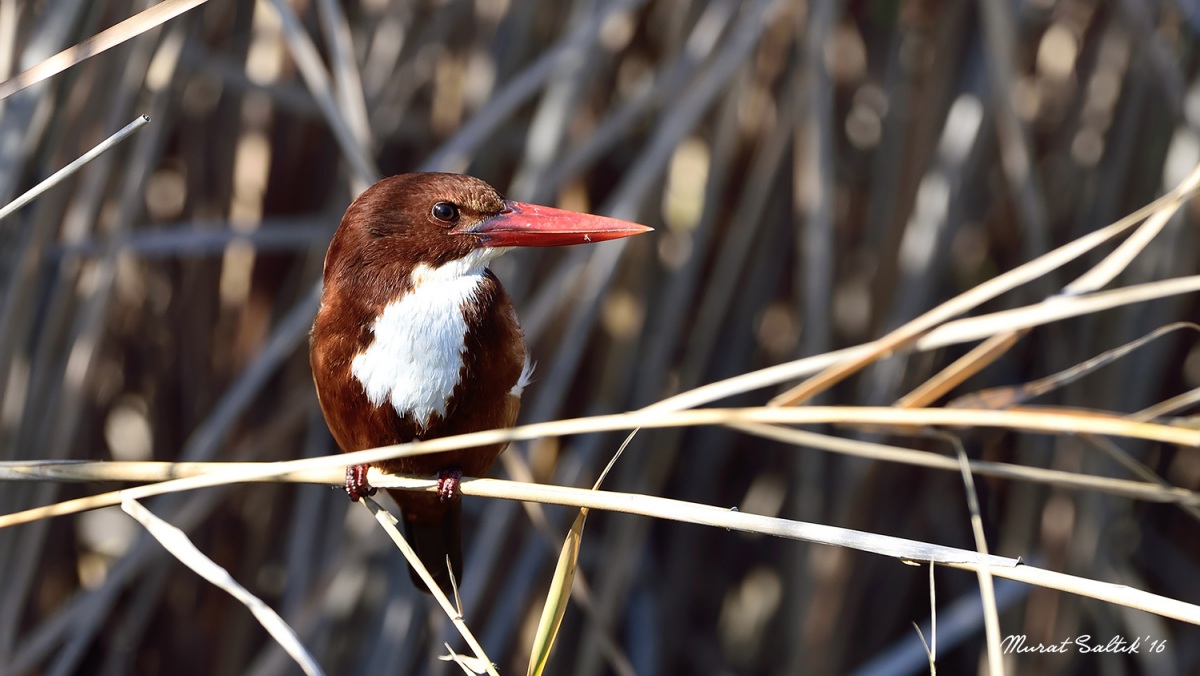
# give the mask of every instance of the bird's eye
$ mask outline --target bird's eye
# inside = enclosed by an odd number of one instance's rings
[[[459,211],[456,205],[449,202],[442,201],[434,204],[432,208],[432,216],[439,221],[446,223],[453,223],[459,219]]]

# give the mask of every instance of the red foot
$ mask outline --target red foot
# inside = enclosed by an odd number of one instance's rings
[[[452,500],[457,497],[459,483],[462,476],[461,470],[453,469],[455,470],[443,470],[439,473],[438,482],[438,493],[440,500],[444,502]]]
[[[347,467],[345,482],[345,489],[351,501],[356,502],[365,497],[374,495],[378,490],[368,484],[367,475],[368,465],[356,465]]]

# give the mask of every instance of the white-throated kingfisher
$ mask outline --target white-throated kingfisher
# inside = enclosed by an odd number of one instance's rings
[[[332,435],[343,452],[511,426],[516,422],[520,397],[531,376],[531,363],[510,298],[487,264],[510,247],[568,245],[622,238],[651,230],[647,227],[619,220],[506,200],[484,181],[458,174],[416,173],[388,177],[364,191],[348,208],[330,244],[325,260],[323,295],[311,334],[310,359],[319,402]],[[450,591],[450,571],[461,580],[461,502],[456,483],[461,476],[483,476],[507,444],[395,459],[375,465],[386,473],[439,476],[439,492],[389,491],[401,508],[409,541],[440,587]],[[375,491],[367,484],[365,465],[347,469],[346,489],[352,501]]]

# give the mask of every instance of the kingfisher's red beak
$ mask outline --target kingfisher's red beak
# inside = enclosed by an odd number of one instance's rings
[[[476,234],[480,239],[480,246],[497,247],[523,246],[528,247],[538,247],[570,245],[618,239],[654,230],[643,225],[611,218],[506,200],[506,209],[500,213],[484,220],[463,234]]]

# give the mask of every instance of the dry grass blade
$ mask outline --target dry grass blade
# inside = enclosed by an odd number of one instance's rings
[[[932,676],[936,676],[936,651],[930,647],[930,644],[926,642],[925,638],[918,625],[914,621],[913,627],[917,633],[919,639],[926,652],[930,674]],[[933,641],[936,641],[936,632],[932,637]]]
[[[855,531],[818,524],[804,523],[649,496],[482,479],[463,480],[460,487],[463,495],[576,506],[681,521],[724,529],[758,533],[858,549],[908,561],[931,562],[977,572],[984,565],[994,575],[1041,585],[1131,607],[1200,625],[1200,607],[1128,587],[1058,573],[1022,564],[1017,560],[893,537]],[[437,490],[434,480],[414,480],[373,473],[370,482],[379,487]],[[233,473],[218,470],[209,477],[220,483],[238,480]],[[381,524],[392,517],[375,505],[372,511]],[[457,612],[443,596],[440,600],[445,611],[458,621]],[[331,484],[339,483],[338,471],[329,471],[324,478]],[[129,489],[123,499],[129,499],[139,489]],[[182,480],[176,480],[172,489],[179,490]],[[166,484],[159,484],[149,493],[154,493]],[[399,536],[393,525],[389,532]],[[292,465],[306,461],[275,464]]]
[[[0,101],[19,91],[53,76],[81,62],[142,34],[207,2],[207,0],[164,0],[84,41],[41,62],[16,76],[0,83]]]
[[[905,558],[936,560],[961,560],[963,553],[937,546],[924,546],[891,538],[860,537],[842,529],[792,522],[658,498],[550,486],[472,479],[463,483],[463,495],[487,495],[516,500],[529,500],[580,507],[589,507],[650,516],[659,515],[706,525],[840,544]],[[320,481],[331,485],[339,484],[338,473],[344,466],[335,463],[341,458],[333,457],[251,467],[244,466],[233,471],[218,465],[216,471],[115,493],[118,501],[165,493],[277,476],[284,480]],[[436,481],[398,478],[371,472],[372,485],[389,488],[395,487],[419,490],[436,490]],[[306,471],[325,465],[326,472],[302,474],[287,468],[306,464]],[[13,515],[8,515],[2,524],[11,525]],[[997,565],[1004,565],[1004,560],[996,559]],[[497,490],[491,486],[506,487]]]
[[[1106,286],[1129,266],[1162,231],[1181,206],[1180,201],[1166,204],[1149,216],[1143,224],[1138,228],[1111,253],[1099,263],[1064,288],[1064,293],[1071,294],[1096,291]]]
[[[201,552],[191,541],[184,532],[156,516],[134,499],[124,499],[121,504],[124,511],[141,523],[156,540],[179,560],[208,581],[227,592],[248,608],[269,633],[293,658],[306,675],[319,675],[325,673],[300,642],[295,633],[274,610],[239,584],[227,571]]]
[[[498,676],[494,666],[467,626],[460,613],[441,590],[396,526],[398,522],[390,513],[369,497],[363,497],[362,501],[364,505],[393,541],[409,563],[417,572],[440,607],[446,614],[472,650],[480,665],[486,665],[485,671],[493,676]]]
[[[1146,593],[1126,585],[1104,583],[1030,565],[1021,565],[1016,567],[1000,568],[992,567],[989,572],[995,576],[1068,592],[1144,611],[1190,623],[1200,625],[1200,606],[1174,599]],[[946,563],[948,567],[978,572],[980,566],[971,564]]]
[[[746,409],[704,409],[662,414],[641,413],[605,416],[527,425],[515,428],[465,434],[331,456],[228,469],[95,496],[0,516],[0,529],[50,516],[63,515],[118,503],[126,497],[138,499],[153,495],[239,482],[262,480],[266,477],[345,467],[354,464],[370,464],[401,457],[546,437],[628,429],[764,423],[789,424],[841,424],[861,427],[924,429],[933,426],[1006,428],[1031,432],[1109,435],[1162,442],[1200,448],[1200,431],[1156,423],[1131,421],[1118,416],[1065,410],[1041,409],[980,410],[966,409],[898,409],[890,407],[813,407],[795,408],[761,407]]]
[[[929,569],[930,611],[930,637],[929,642],[926,646],[923,635],[921,639],[924,646],[929,660],[931,676],[936,676],[937,642],[936,587],[934,577],[934,566],[930,564]]]
[[[1002,355],[1007,353],[1024,335],[1025,331],[1020,331],[989,337],[966,354],[895,402],[897,408],[918,408],[930,405],[964,382],[972,376],[980,372]]]
[[[342,479],[337,468],[272,474],[260,473],[261,463],[202,463],[45,461],[0,463],[0,481],[123,482],[150,483],[233,470],[243,475],[242,481],[277,482],[304,482],[335,485]],[[1146,501],[1181,505],[1191,508],[1200,507],[1200,493],[1183,488],[1166,486],[1156,478],[1142,477],[1154,483],[1080,474],[1014,464],[972,460],[969,467],[974,474],[1043,484],[1077,490],[1091,490]],[[939,454],[884,444],[837,437],[775,425],[731,423],[729,427],[757,436],[796,446],[814,448],[855,457],[947,471],[959,471],[958,461]],[[0,515],[0,524],[11,525],[31,519],[46,518],[119,504],[119,493],[97,495],[32,510],[18,520],[15,515]],[[429,483],[418,484],[423,490]]]
[[[1161,298],[1200,291],[1200,276],[1191,276],[1164,280],[1078,296],[1057,296],[1029,306],[948,322],[931,331],[915,343],[918,349],[961,343],[995,334],[1005,326],[1025,328]]]
[[[896,405],[900,407],[914,407],[927,405],[940,398],[971,376],[981,371],[1006,353],[1025,335],[1025,331],[1015,331],[1011,333],[993,336],[935,376],[924,382],[919,388],[897,401]],[[1151,216],[1110,254],[1094,267],[1064,288],[1064,294],[1078,294],[1096,291],[1108,284],[1128,266],[1162,230],[1178,208],[1179,204],[1168,204]]]
[[[1000,622],[998,614],[994,581],[989,567],[985,564],[980,566],[977,571],[981,596],[983,601],[988,664],[990,673],[999,676],[1005,673],[1001,645]],[[977,551],[985,557],[989,553],[979,501],[968,458],[960,440],[948,435],[938,435],[949,440],[955,450],[961,472],[970,515],[971,527]]]
[[[847,361],[839,364],[771,400],[771,405],[792,406],[803,402],[881,357],[903,348],[941,324],[985,302],[1064,265],[1111,238],[1119,235],[1148,216],[1165,211],[1173,212],[1184,199],[1194,193],[1200,185],[1200,166],[1197,166],[1181,185],[1152,204],[1103,229],[1093,232],[975,287],[944,303],[872,343],[872,351],[851,361]]]
[[[1142,421],[1154,420],[1171,414],[1200,403],[1200,389],[1195,389],[1168,399],[1131,415],[1130,419]]]
[[[1006,463],[972,460],[968,464],[973,474],[1048,485],[1076,490],[1088,490],[1123,496],[1139,500],[1176,504],[1187,509],[1200,508],[1200,493],[1182,488],[1167,486],[1156,480],[1135,481]],[[812,448],[878,461],[899,463],[920,467],[956,472],[960,470],[957,460],[935,453],[871,442],[837,437],[773,425],[734,424],[734,428],[747,433],[796,446]]]
[[[1089,444],[1099,449],[1135,476],[1147,483],[1159,486],[1162,491],[1174,491],[1178,489],[1161,477],[1146,465],[1135,458],[1131,454],[1109,439],[1084,434],[1082,438]],[[1193,503],[1181,502],[1179,504],[1181,509],[1200,524],[1200,506]]]
[[[938,563],[978,561],[979,557],[973,552],[897,538],[860,532],[818,524],[809,524],[651,496],[492,480],[463,478],[462,494],[500,498],[521,501],[525,500],[663,518],[733,530],[765,534],[849,547],[907,560],[933,561]],[[236,473],[219,467],[217,471],[187,478],[121,491],[121,501],[143,496],[243,481],[249,478],[280,474],[285,465],[307,464],[311,466],[318,460],[327,465],[326,458],[275,464],[255,469],[240,468]],[[436,480],[412,479],[379,474],[372,470],[369,481],[376,487],[435,491]],[[335,485],[344,480],[344,469],[331,467],[322,475],[293,475],[288,480],[302,479],[306,481],[322,478],[324,483]],[[991,556],[984,558],[993,566],[1011,566],[1019,563],[1014,559]],[[372,508],[373,515],[381,521],[392,518],[376,504]],[[453,616],[456,612],[447,600],[442,606]]]
[[[46,191],[65,180],[95,158],[114,147],[150,121],[149,116],[141,115],[124,127],[83,155],[50,176],[0,209],[0,220],[14,213]]]
[[[1158,329],[1142,337],[1107,351],[1072,367],[1038,380],[1017,386],[993,388],[964,395],[948,403],[947,407],[976,408],[1007,408],[1025,403],[1033,399],[1074,382],[1095,370],[1111,363],[1154,340],[1177,330],[1188,329],[1200,332],[1200,325],[1188,322],[1178,322]]]
[[[438,659],[442,661],[455,663],[461,669],[464,674],[473,675],[488,673],[489,669],[493,667],[490,663],[486,663],[478,658],[460,654],[454,651],[452,647],[447,643],[442,646],[447,650],[447,654],[439,656]]]
[[[1027,328],[1124,306],[1200,290],[1200,276],[1165,280],[1092,294],[1057,296],[1029,306],[946,322],[916,339],[911,347],[918,351],[926,351],[957,344],[1005,335],[1015,327]],[[852,361],[862,365],[891,352],[884,343],[875,342],[804,358],[713,382],[659,401],[642,410],[646,413],[673,411],[694,407],[736,395],[774,385]],[[779,395],[772,405],[781,405],[784,395]]]

